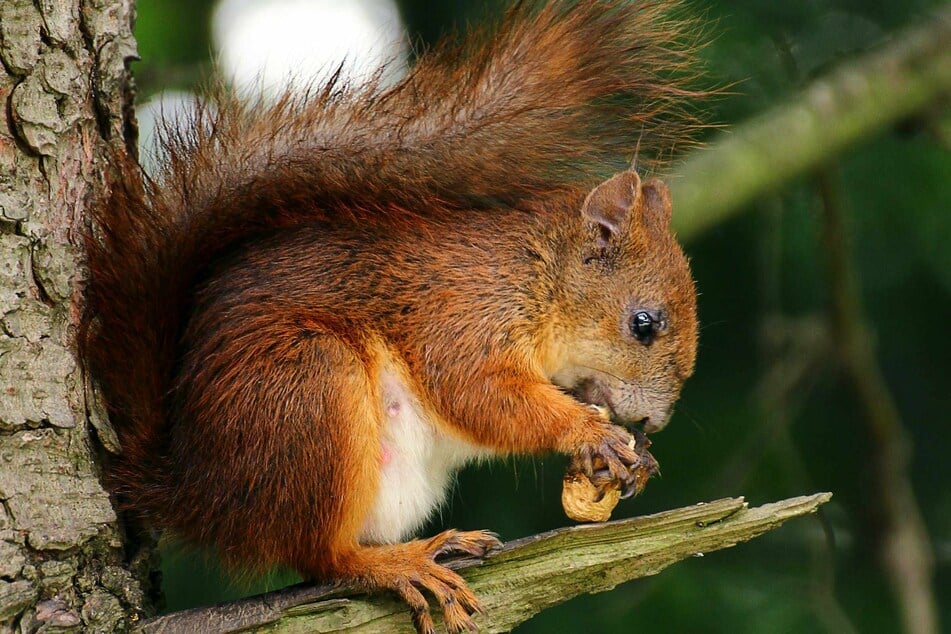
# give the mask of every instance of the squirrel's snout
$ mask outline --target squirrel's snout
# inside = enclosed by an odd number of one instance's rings
[[[667,425],[672,415],[673,406],[668,406],[665,411],[657,415],[653,415],[648,417],[643,420],[643,429],[645,433],[651,433],[663,430]]]

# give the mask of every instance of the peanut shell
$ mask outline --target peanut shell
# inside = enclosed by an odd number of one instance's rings
[[[618,484],[608,485],[602,494],[584,473],[567,473],[563,479],[562,506],[567,516],[573,520],[581,522],[600,522],[607,521],[620,499],[621,492]]]

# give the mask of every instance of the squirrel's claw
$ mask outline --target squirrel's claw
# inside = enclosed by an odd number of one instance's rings
[[[598,441],[585,444],[573,455],[569,471],[582,472],[600,491],[612,484],[619,485],[621,489],[621,498],[626,499],[638,494],[642,491],[648,479],[658,471],[658,463],[647,450],[650,442],[646,435],[639,430],[634,430],[633,434],[622,427],[600,421],[598,425],[602,434]]]
[[[447,530],[434,537],[430,541],[434,559],[455,555],[468,555],[480,559],[501,549],[502,543],[498,534],[487,530],[460,532],[453,530]]]
[[[639,455],[634,451],[635,441],[628,431],[618,426],[598,420],[596,426],[598,437],[594,440],[583,444],[573,457],[575,466],[589,478],[594,477],[597,471],[607,469],[615,480],[626,483],[633,478],[630,472],[630,467],[638,463]]]

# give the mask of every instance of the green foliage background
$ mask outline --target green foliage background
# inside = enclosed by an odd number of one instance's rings
[[[623,585],[610,593],[580,598],[540,615],[520,628],[522,632],[650,631],[655,632],[781,632],[836,631],[888,632],[900,629],[898,610],[879,562],[879,495],[872,485],[871,446],[855,398],[828,355],[815,355],[830,298],[819,236],[819,208],[815,184],[810,177],[760,200],[749,211],[686,244],[700,289],[701,343],[697,372],[686,387],[671,426],[655,439],[654,451],[664,471],[639,499],[622,503],[617,515],[643,514],[725,496],[744,495],[754,503],[827,489],[836,495],[820,518],[797,521],[752,543],[678,564],[656,577]],[[875,331],[878,356],[913,442],[912,477],[936,553],[936,586],[943,624],[951,624],[951,445],[949,361],[951,357],[951,162],[948,111],[931,118],[910,121],[849,151],[825,169],[841,187],[866,313]],[[707,0],[692,3],[716,37],[705,53],[714,82],[738,82],[732,94],[713,103],[712,120],[733,126],[776,103],[837,62],[887,40],[898,29],[923,18],[940,3],[926,0],[812,0],[784,3],[767,0]],[[449,506],[429,527],[492,528],[508,540],[565,524],[559,502],[562,458],[507,461],[463,472]],[[187,87],[210,70],[209,2],[192,0],[139,0],[137,33],[142,61],[135,68],[143,97],[166,87]],[[247,587],[226,581],[209,558],[168,544],[163,566],[169,611],[239,596],[288,581],[280,574]],[[425,42],[499,8],[503,2],[406,0],[400,4],[411,33]],[[776,408],[764,399],[765,381],[788,362],[816,357],[804,380]]]

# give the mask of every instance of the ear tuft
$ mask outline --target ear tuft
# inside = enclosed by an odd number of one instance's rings
[[[594,188],[588,195],[582,207],[582,214],[584,219],[599,226],[601,238],[601,248],[605,246],[628,230],[640,189],[640,177],[633,171],[625,171],[616,175]]]
[[[671,220],[672,208],[672,200],[668,187],[660,179],[652,179],[644,183],[642,191],[645,218],[659,228],[666,230]]]

